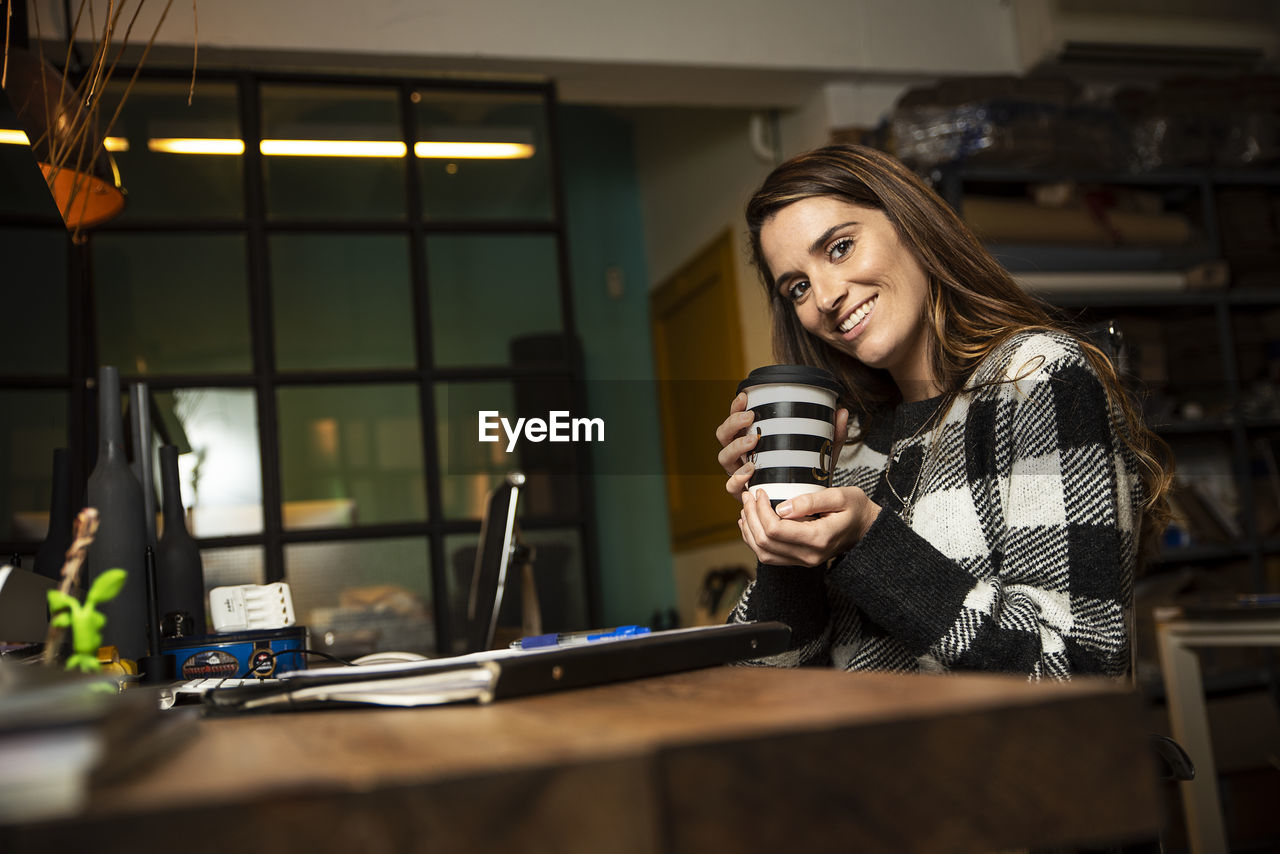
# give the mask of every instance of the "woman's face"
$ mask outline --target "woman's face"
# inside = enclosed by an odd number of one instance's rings
[[[882,211],[830,197],[812,197],[787,205],[765,222],[760,235],[762,253],[774,278],[773,286],[793,307],[801,323],[809,333],[870,367],[888,370],[906,401],[924,399],[942,391],[932,372],[929,355],[930,326],[927,320],[928,277]]]

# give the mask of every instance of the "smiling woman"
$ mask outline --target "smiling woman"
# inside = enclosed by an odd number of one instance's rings
[[[928,278],[912,253],[906,251],[892,224],[881,211],[825,196],[805,199],[784,207],[763,226],[760,233],[761,249],[771,270],[788,271],[775,275],[775,286],[792,305],[797,319],[808,333],[871,368],[887,370],[906,399],[922,399],[941,391],[930,363],[925,310],[928,298]]]
[[[857,146],[833,146],[796,157],[775,169],[746,209],[755,262],[769,296],[777,360],[826,368],[843,386],[836,436],[845,440],[830,487],[771,507],[768,498],[743,491],[754,469],[745,459],[757,441],[741,394],[716,432],[729,493],[741,499],[740,533],[759,560],[757,579],[744,593],[731,619],[777,619],[792,625],[793,648],[764,662],[779,665],[825,664],[851,670],[1000,670],[1061,679],[1080,673],[1124,675],[1130,667],[1129,614],[1135,570],[1168,517],[1163,443],[1145,427],[1106,355],[1057,321],[1020,289],[940,198],[902,164],[881,152]]]

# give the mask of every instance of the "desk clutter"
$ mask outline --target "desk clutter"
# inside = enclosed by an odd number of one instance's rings
[[[307,626],[297,624],[289,584],[215,586],[205,603],[198,549],[194,561],[161,561],[165,552],[142,523],[148,512],[135,506],[139,482],[126,467],[116,466],[126,485],[103,497],[104,513],[89,507],[78,515],[60,571],[49,577],[16,567],[0,569],[0,615],[22,615],[0,623],[0,637],[11,645],[0,656],[0,827],[78,814],[100,781],[163,757],[193,731],[193,722],[211,717],[332,707],[406,707],[477,704],[712,667],[782,653],[790,643],[790,628],[780,623],[733,624],[652,631],[646,626],[625,626],[591,632],[544,631],[535,596],[522,596],[522,638],[509,644],[496,633],[504,590],[518,584],[532,591],[533,550],[522,544],[515,515],[524,475],[512,471],[489,496],[482,522],[467,610],[466,652],[433,660],[414,653],[383,653],[311,667],[310,656],[327,657],[310,648]],[[118,394],[109,368],[101,378],[108,411],[100,460],[123,464],[118,423]],[[106,536],[107,525],[123,528],[128,536]],[[105,541],[111,552],[105,559],[97,546]],[[174,453],[161,456],[172,470]]]

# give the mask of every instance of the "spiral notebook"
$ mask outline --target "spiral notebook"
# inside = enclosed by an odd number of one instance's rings
[[[315,669],[282,674],[269,683],[211,690],[203,700],[211,714],[360,705],[410,707],[465,702],[487,703],[510,698],[578,688],[714,666],[783,652],[790,642],[790,628],[779,622],[753,622],[651,632],[646,634],[530,650],[506,649],[418,662]]]

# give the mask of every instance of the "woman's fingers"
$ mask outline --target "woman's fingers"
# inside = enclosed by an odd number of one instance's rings
[[[716,428],[716,438],[722,447],[717,456],[717,460],[726,474],[733,476],[746,461],[746,457],[755,446],[758,437],[747,429],[754,419],[754,414],[745,410],[746,394],[741,392],[731,403],[730,416]]]
[[[743,465],[747,462],[747,457],[753,450],[758,440],[758,436],[754,432],[750,432],[733,440],[723,447],[717,456],[718,461],[727,474],[733,475]]]
[[[775,513],[767,499],[754,495],[744,495],[743,523],[751,533],[753,549],[763,562],[816,566],[853,547],[861,538],[879,511],[879,507],[870,502],[862,491],[854,486],[802,495],[780,504]]]
[[[748,543],[761,561],[768,564],[792,564],[804,562],[794,544],[778,537],[778,527],[781,522],[774,513],[767,497],[762,490],[743,493],[743,508],[742,517],[746,530],[750,537]]]
[[[728,493],[736,498],[742,494],[755,470],[755,465],[748,463],[735,470],[726,482],[726,489]]]
[[[729,415],[716,430],[717,439],[722,446],[727,444],[744,429],[746,425],[750,423],[754,416],[751,412],[746,411],[746,393],[739,393],[731,402]]]

